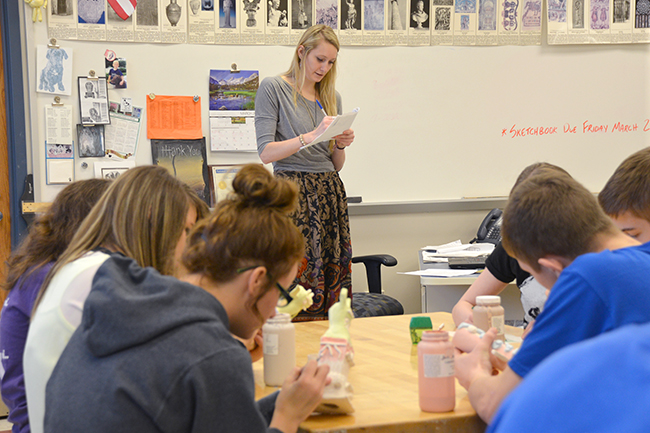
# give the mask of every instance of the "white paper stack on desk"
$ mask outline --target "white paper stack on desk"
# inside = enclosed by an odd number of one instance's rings
[[[493,250],[495,245],[491,243],[462,244],[460,240],[458,240],[447,244],[436,246],[427,246],[422,249],[422,257],[423,263],[449,263],[449,258],[474,258],[487,257]]]

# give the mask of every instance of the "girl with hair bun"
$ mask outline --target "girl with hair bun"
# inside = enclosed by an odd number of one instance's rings
[[[302,369],[296,368],[285,381],[281,391],[256,402],[254,380],[249,352],[237,338],[248,339],[272,316],[294,278],[304,251],[304,239],[288,215],[297,205],[297,187],[289,181],[275,178],[260,165],[248,165],[240,170],[233,181],[234,193],[219,203],[211,215],[197,223],[190,233],[182,259],[183,272],[180,280],[162,275],[152,268],[143,268],[125,256],[112,256],[97,270],[84,310],[84,317],[79,329],[72,337],[48,384],[46,427],[51,432],[88,431],[98,432],[133,431],[144,432],[176,431],[209,432],[272,432],[294,433],[321,400],[329,368],[310,361]]]
[[[275,175],[295,182],[300,188],[299,207],[292,217],[306,240],[306,254],[301,264],[297,283],[314,293],[313,306],[297,315],[296,320],[310,320],[327,319],[328,309],[338,301],[342,288],[351,289],[351,264],[352,252],[346,191],[338,173],[343,167],[346,157],[346,150],[354,141],[354,131],[350,129],[328,141],[314,142],[342,111],[341,97],[335,89],[338,51],[340,46],[336,33],[328,26],[320,24],[308,28],[303,34],[295,50],[290,67],[283,75],[265,78],[261,83],[256,96],[255,123],[258,152],[263,163],[272,163]]]

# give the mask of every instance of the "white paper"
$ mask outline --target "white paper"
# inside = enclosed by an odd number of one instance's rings
[[[423,270],[406,272],[398,272],[398,274],[413,275],[425,277],[451,277],[466,276],[471,275],[476,273],[477,269],[427,269]]]
[[[343,133],[351,127],[359,111],[358,107],[350,112],[336,116],[332,122],[324,132],[313,140],[312,142],[301,147],[301,150],[321,142],[330,140],[334,137]]]
[[[45,106],[46,116],[46,142],[52,144],[64,144],[71,145],[73,140],[72,137],[72,111],[71,107],[65,106]]]
[[[439,250],[439,249],[443,249],[462,245],[462,244],[461,240],[456,240],[446,244],[434,246],[427,246],[421,249],[423,249],[423,250],[435,252]]]
[[[47,159],[47,184],[62,184],[74,182],[74,159]]]
[[[114,159],[109,162],[99,161],[94,163],[94,177],[97,178],[112,179],[116,179],[120,175],[129,169],[136,166],[135,160],[129,160],[123,161]]]
[[[423,262],[432,262],[439,261],[435,258],[446,257],[444,258],[453,257],[476,257],[489,255],[494,249],[495,245],[491,243],[478,243],[474,244],[455,244],[452,246],[436,247],[435,251],[429,251],[427,246],[427,250],[422,251],[422,258]]]

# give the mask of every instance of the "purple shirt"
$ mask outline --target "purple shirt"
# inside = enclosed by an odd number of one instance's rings
[[[3,400],[9,409],[8,421],[13,422],[12,433],[26,433],[30,432],[25,391],[23,367],[23,355],[32,311],[35,300],[47,274],[54,262],[47,264],[23,281],[22,277],[10,292],[4,304],[0,317],[0,350],[3,372],[0,388]]]

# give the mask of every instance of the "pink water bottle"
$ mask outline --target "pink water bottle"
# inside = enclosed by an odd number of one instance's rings
[[[429,412],[445,412],[453,410],[455,405],[454,347],[450,341],[448,331],[423,331],[422,339],[418,344],[418,370],[419,404],[422,411]]]

